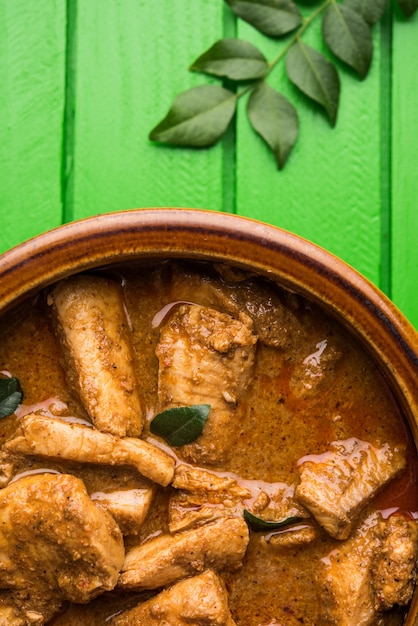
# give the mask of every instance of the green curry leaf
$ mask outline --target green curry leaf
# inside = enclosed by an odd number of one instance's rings
[[[23,393],[19,382],[17,378],[11,377],[13,378],[6,378],[0,379],[0,418],[13,414],[21,402],[23,397]]]
[[[260,532],[278,529],[282,529],[286,528],[303,521],[303,518],[296,516],[290,517],[280,521],[268,521],[258,517],[249,512],[247,509],[244,509],[244,518],[248,524],[251,529],[257,532]]]
[[[330,49],[337,57],[355,70],[361,79],[365,78],[369,70],[373,53],[373,45],[371,29],[361,15],[346,5],[333,3],[328,8],[323,15],[322,28],[323,37],[327,45]]]
[[[286,62],[287,73],[290,80],[306,95],[324,107],[328,115],[331,125],[334,126],[336,122],[340,92],[340,82],[338,73],[334,65],[319,52],[305,44],[302,40],[298,40],[290,49],[287,55]]]
[[[258,30],[268,36],[273,37],[280,37],[290,32],[299,26],[302,21],[302,16],[295,4],[290,0],[225,0],[235,14],[252,25]]]
[[[222,136],[235,112],[236,102],[236,96],[233,92],[215,85],[202,85],[186,91],[176,96],[165,118],[151,131],[149,138],[154,141],[181,146],[200,148],[211,146]]]
[[[257,79],[262,77],[268,72],[268,64],[266,59],[262,52],[254,45],[244,40],[233,38],[226,38],[220,40],[194,61],[189,70],[197,71],[220,77],[228,78],[233,81],[244,81]]]
[[[389,0],[345,0],[344,4],[361,15],[365,22],[371,26],[377,23],[382,17],[386,9]]]
[[[210,412],[210,405],[204,404],[198,405],[170,408],[156,415],[151,422],[150,427],[151,432],[165,439],[168,443],[174,447],[185,445],[194,441],[199,437],[202,431]]]
[[[282,95],[269,86],[265,81],[261,81],[257,87],[253,90],[249,97],[247,110],[249,119],[254,129],[264,140],[273,152],[279,169],[283,168],[290,153],[296,141],[298,133],[298,118],[296,110],[290,102]]]

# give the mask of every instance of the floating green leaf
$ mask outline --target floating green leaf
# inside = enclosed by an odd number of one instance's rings
[[[270,37],[280,37],[292,31],[300,25],[302,21],[302,16],[294,3],[289,0],[225,0],[236,15],[249,23],[261,32]]]
[[[12,377],[10,378],[4,378],[0,379],[0,418],[13,414],[21,402],[23,397],[23,393],[19,382],[17,378]]]
[[[386,9],[389,0],[345,0],[344,4],[359,14],[369,26],[372,26],[378,22],[382,17]]]
[[[289,79],[306,95],[324,107],[328,115],[330,122],[334,126],[336,122],[339,102],[340,88],[340,82],[337,70],[332,63],[316,50],[304,44],[302,40],[298,39],[288,52],[286,59],[286,68]]]
[[[244,518],[247,522],[250,528],[256,532],[260,532],[278,529],[283,529],[303,521],[303,518],[295,516],[294,517],[290,517],[280,521],[268,521],[258,517],[249,512],[247,509],[244,509]]]
[[[371,30],[369,26],[359,14],[347,6],[343,4],[332,3],[324,13],[322,23],[322,32],[324,40],[332,52],[341,60],[354,69],[361,78],[365,78],[369,70],[373,53],[373,46]]]
[[[215,85],[202,85],[184,92],[176,96],[169,111],[166,116],[151,132],[149,136],[151,140],[175,145],[201,148],[211,146],[222,136],[234,114],[236,106],[236,95],[231,91]]]
[[[248,116],[253,127],[260,135],[272,150],[274,154],[279,169],[282,169],[296,141],[298,133],[298,118],[296,110],[290,102],[282,95],[269,86],[264,80],[257,85],[250,95],[247,108]]]
[[[196,440],[202,432],[210,411],[210,405],[203,404],[198,405],[179,407],[168,409],[156,415],[151,422],[150,427],[151,432],[165,439],[171,445],[175,447],[185,445]]]
[[[398,3],[401,9],[405,16],[409,18],[410,17],[417,11],[418,7],[418,0],[398,0]]]
[[[196,59],[190,68],[192,70],[227,78],[233,81],[244,81],[258,79],[264,76],[268,70],[268,64],[266,59],[262,52],[254,45],[246,41],[234,38],[227,38],[218,41],[204,53]]]

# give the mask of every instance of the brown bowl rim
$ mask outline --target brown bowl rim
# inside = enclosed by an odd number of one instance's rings
[[[213,260],[219,262],[227,262],[249,269],[251,268],[320,303],[355,333],[378,361],[391,382],[401,391],[403,408],[412,413],[413,421],[418,421],[418,334],[403,314],[378,288],[348,264],[312,242],[278,227],[249,218],[205,209],[165,208],[149,208],[118,211],[77,220],[48,231],[25,242],[0,255],[0,315],[25,298],[65,276],[100,266],[144,258],[170,257]]]

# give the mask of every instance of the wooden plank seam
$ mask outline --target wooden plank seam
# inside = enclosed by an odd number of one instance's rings
[[[381,40],[381,63],[380,67],[381,77],[380,87],[381,91],[381,118],[380,122],[381,142],[381,209],[380,213],[381,225],[381,251],[380,288],[388,297],[392,296],[392,283],[391,279],[392,269],[392,206],[391,198],[392,182],[392,143],[391,139],[392,131],[392,29],[393,18],[391,7],[389,7],[382,21]]]
[[[76,94],[76,72],[77,18],[77,0],[67,0],[66,5],[66,41],[65,96],[63,122],[63,126],[61,176],[62,223],[66,223],[72,221],[74,217],[74,178],[75,124]]]

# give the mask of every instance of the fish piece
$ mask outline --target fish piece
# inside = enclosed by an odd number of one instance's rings
[[[119,588],[127,590],[155,589],[163,586],[172,584],[182,578],[199,573],[209,568],[218,571],[224,569],[235,569],[240,567],[249,541],[249,531],[243,518],[224,518],[197,528],[174,534],[165,534],[155,537],[140,545],[133,547],[127,552],[118,584]]]
[[[51,306],[56,324],[57,334],[62,350],[65,372],[71,389],[76,390],[91,420],[99,430],[119,436],[139,436],[143,430],[144,416],[140,401],[134,363],[128,319],[124,305],[121,287],[115,282],[103,277],[79,275],[61,281],[54,287],[49,295],[48,301]]]
[[[44,590],[42,587],[38,590],[29,587],[28,591],[4,589],[0,589],[0,626],[42,626],[47,623],[62,610],[63,602],[61,598],[52,598],[44,594]]]
[[[10,604],[3,604],[0,600],[0,626],[27,626],[28,622],[25,615],[16,608],[13,603],[12,597],[10,600]],[[41,619],[44,620],[43,614]],[[41,624],[44,622],[40,622]]]
[[[160,328],[160,338],[156,351],[159,362],[158,385],[159,411],[174,407],[207,404],[212,407],[202,433],[195,442],[178,448],[182,458],[196,464],[204,463],[214,463],[223,460],[232,444],[237,425],[236,408],[248,384],[252,371],[257,337],[253,334],[251,320],[247,315],[241,315],[239,320],[227,314],[205,307],[184,304],[176,308],[168,320]]]
[[[43,604],[49,612],[48,605],[58,601],[71,601],[84,604],[99,594],[114,589],[124,558],[124,550],[122,534],[112,516],[97,507],[90,499],[82,482],[71,475],[41,474],[22,478],[0,491],[0,588],[10,589],[19,602],[25,606],[25,611],[40,612]]]
[[[231,517],[242,517],[246,508],[250,513],[269,521],[282,521],[291,517],[310,518],[309,512],[299,503],[294,499],[294,486],[290,486],[283,483],[269,483],[258,480],[245,480],[226,474],[181,464],[175,468],[175,475],[171,485],[176,488],[170,497],[168,510],[169,514],[169,532],[176,532],[195,527],[220,518]]]
[[[23,615],[16,610],[13,606],[4,607],[0,606],[0,626],[26,626],[32,623],[26,619],[26,615]],[[44,621],[42,615],[42,622],[37,622],[43,625]]]
[[[395,605],[406,606],[411,600],[417,577],[418,535],[418,522],[398,514],[392,514],[389,519],[380,521],[380,529],[382,537],[382,545],[380,551],[375,556],[372,572],[374,593],[376,599],[375,604],[376,610],[388,609]]]
[[[199,575],[187,578],[177,583],[145,602],[112,618],[109,626],[159,626],[163,624],[167,626],[234,626],[235,624],[228,607],[228,598],[225,586],[221,578],[213,570],[208,570]]]
[[[359,513],[380,489],[404,469],[406,462],[404,449],[398,448],[392,449],[386,444],[379,448],[353,437],[347,440],[332,442],[329,451],[319,455],[308,455],[299,461],[300,484],[296,487],[296,497],[312,514],[320,525],[334,538],[343,539],[348,537]]]
[[[318,580],[322,610],[321,623],[339,626],[371,626],[375,624],[376,614],[371,579],[371,571],[374,555],[380,548],[381,543],[379,538],[378,519],[376,515],[370,518],[347,540],[338,545],[329,555],[321,560],[318,575]]]
[[[124,489],[100,491],[90,494],[91,499],[99,506],[110,513],[111,513],[124,535],[134,535],[138,533],[150,509],[155,491],[151,486],[150,488],[132,489]]]
[[[202,491],[206,493],[209,491],[214,492],[227,493],[233,496],[245,499],[251,497],[251,491],[247,488],[239,484],[236,478],[230,475],[223,475],[205,469],[199,468],[184,464],[180,464],[175,469],[174,477],[172,482],[172,486],[179,490],[185,490],[191,492],[198,492]]]
[[[243,312],[251,318],[254,326],[254,331],[261,343],[274,347],[282,351],[292,351],[306,334],[303,324],[299,318],[303,307],[299,296],[249,273],[230,266],[219,264],[215,265],[216,273],[205,272],[201,266],[195,269],[189,264],[185,266],[178,262],[171,262],[171,294],[173,300],[182,300],[217,309],[236,317]]]
[[[13,476],[14,470],[14,463],[10,456],[6,451],[0,450],[0,488],[6,486],[10,481]]]
[[[418,551],[418,526],[415,520],[408,519],[397,513],[384,520],[380,513],[374,513],[363,521],[348,540],[342,542],[326,557],[321,560],[318,576],[318,581],[321,592],[321,605],[323,609],[323,623],[341,626],[371,626],[387,622],[380,621],[387,610],[393,607],[407,605],[411,599],[416,577],[416,562]]]
[[[169,530],[173,533],[207,523],[223,517],[243,516],[244,500],[251,497],[251,491],[238,483],[236,479],[231,476],[224,476],[202,469],[182,464],[176,467],[172,485],[176,490],[170,496],[168,512],[169,516]]]
[[[222,518],[241,515],[244,508],[241,501],[233,502],[229,501],[225,503],[202,502],[202,498],[195,497],[195,494],[188,494],[181,492],[170,497],[168,514],[169,518],[168,526],[171,533],[188,530]]]
[[[6,451],[0,451],[8,461],[12,470],[3,486],[9,483],[11,479],[15,480],[20,476],[38,473],[70,473],[83,481],[87,491],[95,503],[111,513],[124,534],[137,534],[146,516],[153,499],[156,489],[156,484],[140,475],[135,468],[127,466],[119,466],[101,465],[90,463],[77,463],[63,459],[46,458],[7,453]]]
[[[3,450],[13,454],[20,454],[47,457],[54,459],[63,459],[80,463],[131,466],[147,478],[163,486],[167,486],[173,478],[175,460],[164,451],[150,443],[136,438],[127,437],[121,438],[78,423],[71,423],[59,418],[51,418],[36,414],[29,414],[19,420],[19,426],[14,436],[4,444]]]
[[[318,530],[311,523],[301,522],[301,523],[280,531],[273,531],[264,537],[264,542],[269,546],[276,549],[285,549],[301,547],[311,543],[318,538]]]

